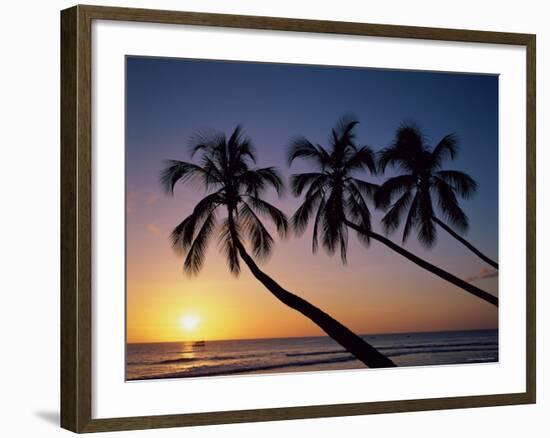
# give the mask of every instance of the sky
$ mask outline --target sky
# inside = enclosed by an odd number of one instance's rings
[[[206,193],[196,186],[177,185],[173,198],[163,193],[158,179],[166,159],[189,161],[189,140],[197,131],[214,130],[230,134],[239,123],[257,148],[258,166],[277,166],[285,180],[293,173],[307,170],[307,165],[297,162],[289,169],[286,163],[286,152],[291,138],[304,136],[314,143],[327,145],[330,130],[342,116],[352,114],[360,123],[356,130],[358,141],[376,151],[390,144],[397,128],[403,121],[418,124],[432,146],[448,133],[455,133],[460,140],[458,157],[443,167],[467,172],[480,185],[474,198],[460,202],[471,222],[466,238],[491,258],[498,258],[498,76],[487,75],[280,64],[137,57],[127,57],[126,76],[127,342],[146,342],[312,336],[324,334],[313,322],[279,302],[243,267],[240,277],[231,276],[213,238],[200,275],[191,277],[183,273],[183,259],[172,250],[168,235]],[[311,252],[311,226],[301,237],[292,236],[283,241],[275,237],[274,252],[260,267],[284,287],[313,303],[359,334],[497,328],[498,309],[426,271],[374,241],[367,249],[351,233],[347,265],[343,266],[338,256]],[[463,246],[439,230],[437,244],[430,250],[423,249],[413,235],[405,245],[408,250],[491,293],[498,294],[498,276]],[[290,217],[300,203],[288,191],[282,199],[270,192],[265,197]],[[390,171],[380,178],[361,173],[360,178],[378,183],[395,174]],[[381,212],[373,212],[373,229],[380,232]],[[400,229],[390,237],[400,244]]]

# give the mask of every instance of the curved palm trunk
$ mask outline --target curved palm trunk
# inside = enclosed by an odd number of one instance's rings
[[[499,269],[499,264],[482,253],[476,248],[453,230],[442,221],[434,216],[433,218],[434,222],[438,224],[442,228],[453,237],[465,246],[471,251],[475,254],[481,259],[496,269]]]
[[[247,252],[238,237],[235,226],[234,215],[235,208],[228,207],[228,222],[231,238],[237,248],[240,257],[246,264],[255,278],[261,282],[273,295],[283,303],[307,317],[321,328],[328,335],[342,346],[359,360],[369,367],[373,368],[396,367],[393,362],[353,332],[327,314],[300,297],[284,289],[274,280],[262,271]]]
[[[259,268],[240,242],[238,244],[239,255],[246,264],[256,279],[260,281],[273,295],[283,303],[307,317],[320,327],[320,328],[349,352],[366,365],[371,368],[395,367],[395,364],[388,358],[346,327],[318,308],[296,295],[284,289],[276,282]]]
[[[381,243],[423,268],[445,280],[461,288],[477,297],[482,299],[498,307],[498,297],[495,296],[465,281],[434,265],[406,250],[385,237],[372,231],[366,231],[359,226],[347,220],[345,222],[348,227],[373,239]]]

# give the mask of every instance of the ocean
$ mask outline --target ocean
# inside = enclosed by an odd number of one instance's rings
[[[127,345],[127,356],[126,379],[131,380],[213,376],[245,374],[318,371],[365,368],[364,364],[358,361],[329,337],[304,337],[298,338],[211,341],[203,342],[137,343]],[[369,335],[362,337],[392,360],[398,366],[408,366],[466,364],[498,361],[498,330],[464,331]]]

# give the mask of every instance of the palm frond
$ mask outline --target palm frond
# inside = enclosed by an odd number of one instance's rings
[[[343,199],[339,190],[333,188],[330,193],[330,195],[326,198],[324,219],[323,224],[323,245],[329,254],[333,254],[338,247],[341,240],[342,228],[345,228],[344,221],[344,211]]]
[[[238,276],[240,272],[240,263],[238,247],[238,242],[240,242],[240,236],[241,232],[238,223],[233,223],[233,231],[231,228],[228,217],[223,222],[219,235],[218,244],[225,256],[230,271],[234,276]]]
[[[204,154],[201,159],[201,163],[202,167],[205,171],[202,179],[205,187],[207,189],[214,185],[224,185],[224,172],[220,165],[221,164],[216,163],[211,155]]]
[[[250,139],[246,138],[239,144],[237,154],[237,158],[240,159],[248,158],[254,163],[256,163],[256,151],[254,145]]]
[[[228,149],[232,151],[236,151],[239,145],[242,141],[242,127],[239,123],[235,128],[233,132],[227,141]]]
[[[339,226],[339,232],[338,237],[339,239],[340,257],[343,264],[347,264],[347,259],[348,237],[348,228],[341,223]]]
[[[199,201],[194,208],[193,212],[179,224],[173,230],[170,237],[173,247],[178,253],[183,254],[190,248],[195,237],[195,231],[197,227],[207,216],[212,214],[214,211],[222,202],[220,192],[216,192],[207,196]]]
[[[162,187],[167,194],[173,195],[175,184],[179,181],[183,183],[198,176],[203,176],[209,173],[204,169],[196,164],[175,160],[166,160],[166,167],[161,172],[160,182]]]
[[[468,199],[476,193],[478,186],[475,180],[465,173],[460,171],[450,170],[442,170],[435,173],[437,176],[447,183],[463,198]]]
[[[183,255],[187,252],[192,243],[192,239],[187,239],[184,237],[190,235],[194,238],[196,223],[197,225],[197,218],[192,214],[191,214],[178,224],[173,230],[170,236],[171,244],[173,248],[178,254]]]
[[[253,170],[248,170],[239,175],[238,178],[239,184],[243,186],[245,193],[254,195],[255,196],[259,196],[261,192],[265,189],[265,181],[261,178],[259,174]]]
[[[343,152],[348,146],[355,147],[355,141],[356,136],[354,130],[354,129],[359,123],[353,116],[349,115],[345,115],[339,120],[331,131],[331,135],[329,141],[333,148],[333,152],[338,152],[338,148]]]
[[[378,154],[378,163],[379,171],[383,173],[389,165],[394,167],[412,172],[416,171],[418,166],[418,160],[426,150],[424,144],[424,136],[417,126],[410,124],[402,124],[398,129],[391,145],[381,150]]]
[[[288,149],[287,158],[288,165],[291,165],[294,160],[298,158],[309,159],[321,169],[330,163],[330,157],[327,151],[322,147],[318,145],[316,146],[304,137],[297,137],[292,140]]]
[[[323,216],[326,212],[325,207],[325,202],[324,197],[321,197],[320,203],[319,203],[315,217],[313,230],[312,237],[312,253],[315,254],[318,249],[318,232],[319,224],[322,220]]]
[[[353,141],[355,137],[353,130],[359,123],[355,116],[351,114],[346,114],[338,120],[333,130],[335,137],[341,139],[345,138],[349,141]]]
[[[280,210],[271,204],[264,200],[260,198],[251,195],[247,195],[246,199],[247,198],[253,210],[264,216],[272,221],[275,225],[278,233],[281,238],[285,238],[288,232],[288,220],[285,214]]]
[[[352,183],[347,185],[347,201],[351,200],[351,204],[353,207],[353,212],[350,212],[353,218],[357,219],[361,219],[361,225],[362,227],[370,230],[370,211],[367,204],[365,200],[362,191],[354,184]],[[346,212],[348,212],[346,207]]]
[[[403,232],[402,243],[405,244],[409,236],[412,229],[416,226],[418,222],[419,210],[419,195],[417,191],[410,205],[405,224]]]
[[[382,223],[384,230],[386,234],[390,234],[397,230],[400,224],[402,218],[406,212],[407,209],[409,208],[413,198],[412,191],[409,190],[402,194],[399,198],[391,207],[382,219]]]
[[[309,196],[306,196],[304,201],[292,216],[291,221],[294,231],[298,236],[302,234],[305,230],[314,210],[319,204],[323,197],[323,190],[318,189]]]
[[[402,147],[398,147],[393,145],[382,149],[378,152],[378,173],[384,173],[389,166],[397,168],[403,168],[409,171],[412,167],[411,158]]]
[[[369,232],[371,229],[371,215],[367,204],[361,192],[354,185],[349,188],[349,194],[346,201],[346,211],[350,218],[362,228],[362,230]],[[368,233],[362,232],[357,234],[358,240],[367,246],[370,244],[370,238]]]
[[[397,148],[410,151],[417,154],[425,149],[424,144],[424,139],[425,137],[420,128],[414,124],[408,123],[403,123],[397,130],[393,145]]]
[[[251,140],[243,134],[242,126],[238,125],[233,132],[227,142],[227,146],[228,164],[232,171],[236,172],[243,168],[248,168],[247,160],[249,160],[253,163],[256,163],[255,149]]]
[[[434,180],[433,187],[436,191],[438,196],[438,205],[446,220],[461,231],[465,231],[468,229],[469,223],[467,216],[460,207],[457,199],[452,188],[442,179],[436,177]]]
[[[381,185],[376,192],[375,197],[375,203],[377,208],[384,210],[388,208],[395,198],[399,197],[408,190],[412,189],[416,182],[416,178],[412,175],[405,174],[390,178]]]
[[[268,168],[250,169],[235,177],[244,187],[245,193],[252,194],[257,197],[269,186],[275,190],[280,197],[284,191],[284,184],[279,172],[275,167],[266,167]]]
[[[355,144],[355,138],[354,127],[359,123],[356,121],[349,117],[343,117],[331,131],[331,136],[329,139],[329,143],[331,147],[330,152],[330,160],[327,162],[335,168],[339,168],[346,165],[346,164],[353,155],[357,153],[358,149]],[[361,161],[361,158],[368,160],[367,150],[358,154],[350,165],[350,170],[359,169],[367,165]]]
[[[431,198],[427,192],[419,192],[419,201],[418,205],[419,213],[417,226],[418,230],[418,240],[423,246],[429,249],[435,244],[437,237],[435,225],[433,221],[434,212]]]
[[[202,268],[209,240],[217,223],[215,213],[213,210],[205,219],[202,226],[193,241],[190,247],[184,262],[184,271],[191,275],[197,275]]]
[[[272,187],[276,191],[279,196],[283,193],[284,189],[284,183],[280,174],[276,167],[267,167],[265,168],[256,169],[255,171],[260,177],[267,185]]]
[[[452,161],[453,160],[458,151],[458,139],[454,132],[443,137],[432,151],[432,156],[436,165],[440,166],[447,153]]]
[[[199,152],[213,156],[218,155],[219,151],[221,145],[225,145],[225,134],[212,130],[202,130],[194,133],[189,140],[189,150],[192,158]]]
[[[312,172],[308,173],[304,173],[296,174],[291,175],[290,179],[290,183],[292,192],[295,196],[299,196],[302,194],[303,190],[311,186],[315,187],[315,191],[316,190],[322,187],[328,180],[328,175],[318,172]]]
[[[243,230],[249,237],[253,253],[256,257],[262,260],[268,257],[272,249],[274,241],[272,237],[261,221],[251,208],[246,202],[242,202],[239,208],[239,217],[243,225]]]
[[[372,174],[377,174],[377,168],[374,157],[375,155],[371,149],[366,146],[362,146],[362,147],[355,149],[350,156],[346,159],[345,164],[345,168],[349,171],[368,169]]]
[[[348,179],[347,183],[353,185],[360,192],[362,196],[366,197],[369,199],[374,200],[377,192],[380,186],[376,184],[372,183],[353,177]]]

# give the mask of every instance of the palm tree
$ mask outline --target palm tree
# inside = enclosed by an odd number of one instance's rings
[[[405,243],[412,229],[416,229],[420,243],[427,248],[431,248],[437,239],[436,224],[465,246],[485,262],[498,269],[498,263],[485,255],[451,228],[450,225],[463,232],[467,231],[469,224],[468,218],[459,205],[457,197],[467,199],[474,195],[477,189],[477,183],[468,175],[462,171],[441,169],[444,159],[448,157],[452,160],[457,155],[458,141],[454,134],[445,135],[431,151],[420,130],[416,126],[403,124],[397,131],[394,142],[388,147],[379,152],[379,168],[383,173],[389,164],[405,172],[384,182],[377,192],[376,199],[377,206],[388,211],[382,220],[386,233],[392,233],[398,228],[404,216],[406,217],[402,240]],[[436,204],[444,220],[436,216]]]
[[[284,213],[261,198],[267,188],[274,188],[280,196],[284,185],[277,170],[273,167],[259,168],[251,167],[256,161],[254,148],[250,140],[242,135],[240,127],[237,127],[228,140],[224,134],[199,135],[192,141],[192,155],[200,154],[199,164],[170,160],[161,174],[161,183],[168,194],[173,194],[174,187],[177,182],[200,182],[206,190],[207,195],[196,204],[192,213],[176,226],[171,235],[173,248],[185,256],[184,269],[188,274],[198,274],[203,265],[208,243],[213,235],[217,234],[219,246],[226,258],[230,272],[236,276],[240,273],[241,259],[245,263],[255,278],[260,281],[278,300],[307,317],[358,359],[370,367],[395,367],[393,362],[343,325],[321,310],[293,293],[286,290],[259,268],[254,259],[262,260],[269,256],[275,241],[259,217],[266,218],[273,222],[279,235],[284,238],[288,230],[288,222]],[[251,249],[253,256],[246,251],[245,241]]]
[[[331,132],[329,148],[313,144],[304,137],[297,137],[291,142],[288,154],[288,164],[299,158],[309,161],[315,168],[314,172],[295,174],[291,176],[291,186],[294,196],[301,196],[305,191],[305,200],[292,217],[292,224],[298,234],[303,233],[312,218],[313,226],[312,251],[317,252],[320,233],[322,240],[322,244],[329,254],[333,254],[339,249],[341,258],[345,263],[348,241],[348,228],[355,231],[360,241],[368,245],[371,240],[375,240],[423,268],[445,280],[498,307],[498,298],[434,265],[406,250],[385,237],[372,230],[370,213],[367,200],[373,200],[378,186],[358,178],[354,175],[360,171],[367,170],[374,174],[376,170],[374,155],[370,148],[356,145],[354,129],[359,122],[343,118]]]

